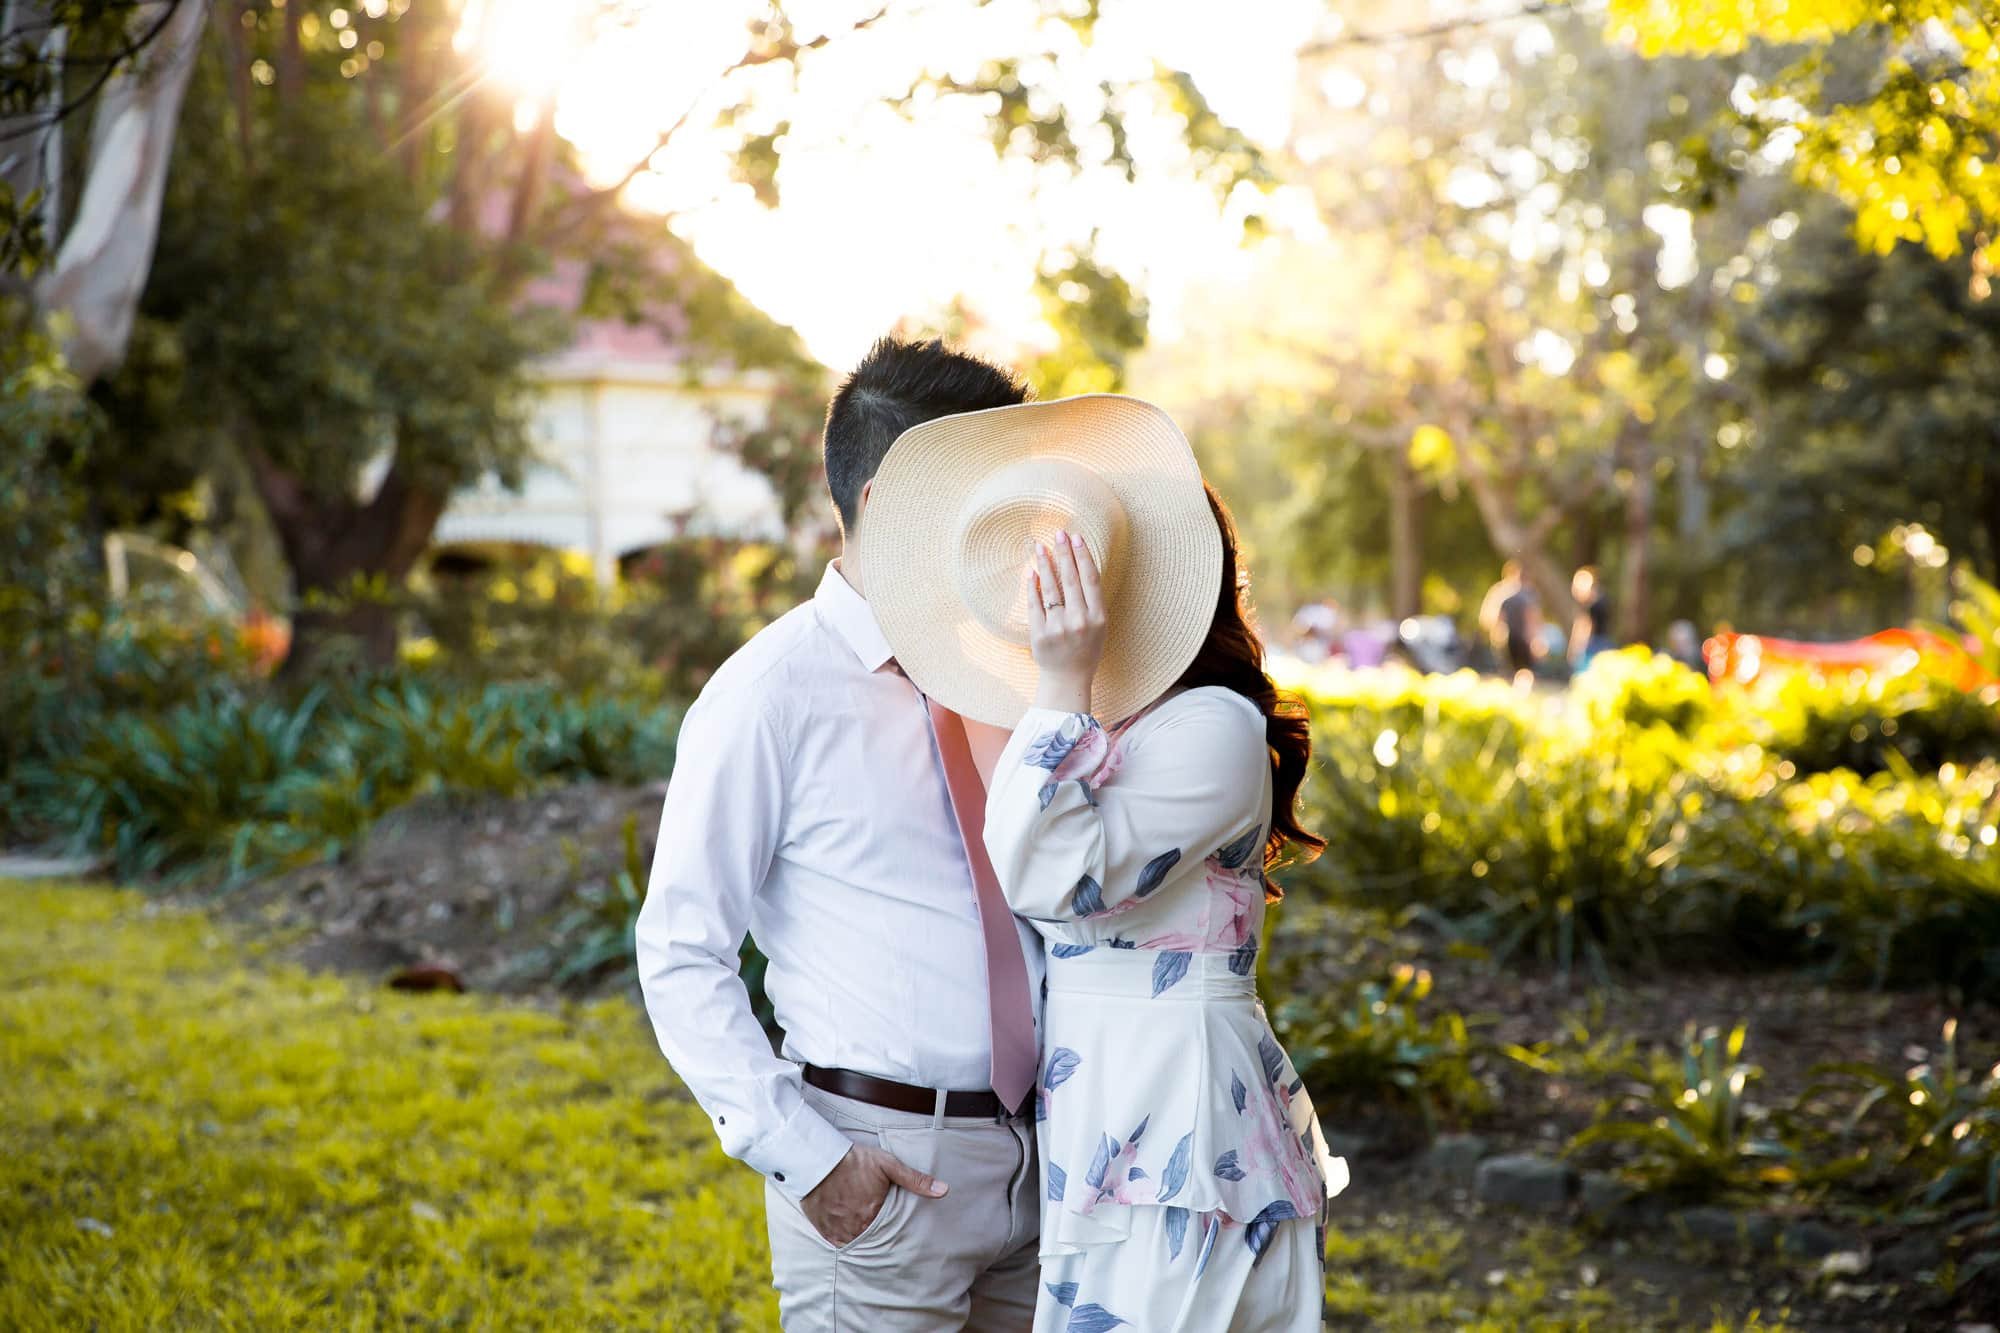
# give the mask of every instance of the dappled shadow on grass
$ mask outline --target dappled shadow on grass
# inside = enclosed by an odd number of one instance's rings
[[[720,1155],[704,1117],[679,1089],[629,1001],[534,1007],[445,995],[405,996],[280,966],[245,965],[254,947],[197,915],[160,911],[135,894],[71,886],[0,884],[0,1236],[0,1328],[416,1326],[775,1329],[757,1180]]]

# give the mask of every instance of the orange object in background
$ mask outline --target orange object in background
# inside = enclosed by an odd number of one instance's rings
[[[290,647],[291,630],[290,623],[258,608],[250,610],[240,624],[238,631],[239,642],[252,659],[261,674],[269,674],[285,659]]]
[[[1715,635],[1704,644],[1703,653],[1711,680],[1746,685],[1769,676],[1803,670],[1826,675],[1860,670],[1875,676],[1901,675],[1928,661],[1935,675],[1966,691],[1977,690],[1995,680],[1961,644],[1920,629],[1890,629],[1859,639],[1826,643],[1813,643],[1726,632]]]

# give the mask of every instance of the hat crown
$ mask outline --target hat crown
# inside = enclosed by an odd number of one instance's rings
[[[1000,639],[1018,645],[1028,644],[1030,592],[1024,574],[1031,542],[1052,542],[1058,532],[1067,531],[1081,536],[1099,567],[1106,599],[1114,601],[1129,525],[1125,508],[1114,491],[1094,469],[1069,459],[1043,455],[1024,458],[993,471],[968,495],[959,512],[954,541],[954,577],[961,600],[981,626]]]

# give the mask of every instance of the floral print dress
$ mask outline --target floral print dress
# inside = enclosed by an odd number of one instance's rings
[[[1044,1181],[1042,1244],[1044,1286],[1036,1330],[1306,1330],[1320,1327],[1324,1203],[1347,1182],[1344,1162],[1329,1156],[1312,1108],[1254,993],[1255,964],[1265,904],[1263,854],[1271,816],[1271,768],[1262,713],[1234,691],[1207,687],[1175,694],[1108,732],[1091,716],[1033,708],[1016,728],[991,780],[986,817],[986,847],[1012,908],[1036,924],[1048,950],[1047,994],[1036,1118]]]

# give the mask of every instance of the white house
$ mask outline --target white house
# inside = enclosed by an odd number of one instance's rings
[[[614,580],[620,558],[681,535],[717,535],[781,541],[786,536],[769,483],[713,443],[718,424],[756,422],[766,410],[775,385],[765,373],[691,369],[686,351],[655,327],[612,320],[583,320],[568,348],[534,368],[540,389],[532,427],[539,457],[526,471],[520,492],[508,492],[490,477],[455,496],[438,523],[433,545],[441,549],[523,544],[587,553],[601,584]],[[558,272],[537,296],[557,303],[580,276]]]

